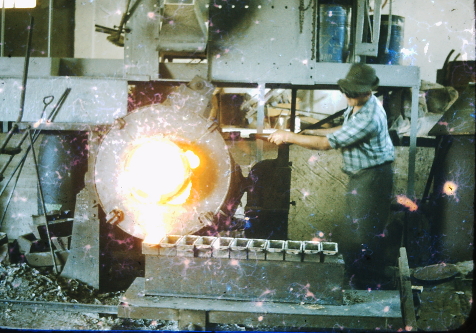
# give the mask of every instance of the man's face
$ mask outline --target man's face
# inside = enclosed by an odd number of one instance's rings
[[[352,107],[358,106],[362,106],[367,102],[370,97],[370,95],[359,96],[355,98],[351,98],[346,95],[345,95],[348,105]]]

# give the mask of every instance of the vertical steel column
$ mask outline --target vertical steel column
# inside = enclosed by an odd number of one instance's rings
[[[5,34],[5,1],[3,1],[2,4],[2,18],[1,31],[0,44],[1,42],[0,53],[0,57],[2,57],[4,56],[4,52]]]
[[[296,107],[297,94],[297,90],[296,88],[292,88],[291,93],[291,105],[290,126],[290,130],[291,132],[295,132],[295,125]]]
[[[265,89],[265,83],[259,83],[258,86],[259,96],[258,100],[257,115],[257,133],[263,133],[265,113],[264,111]],[[261,140],[256,140],[256,160],[257,162],[262,161],[263,157],[263,141]]]
[[[420,87],[418,83],[418,85],[412,87],[412,98],[411,119],[410,136],[409,153],[408,172],[407,195],[411,199],[415,197],[415,173],[416,151],[416,141],[418,113],[418,103],[419,91]]]

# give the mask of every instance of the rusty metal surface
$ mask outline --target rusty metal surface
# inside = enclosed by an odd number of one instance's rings
[[[145,290],[145,278],[137,278],[125,294],[118,310],[118,317],[142,319],[180,320],[180,312],[184,310],[195,311],[199,313],[206,312],[207,325],[212,323],[252,325],[256,328],[264,326],[277,328],[281,327],[358,329],[371,330],[375,329],[396,331],[404,328],[400,306],[399,294],[397,290],[376,291],[358,290],[346,291],[345,295],[349,302],[345,305],[292,304],[288,303],[253,301],[237,301],[217,299],[191,298],[176,296],[167,297],[163,296],[147,296]]]
[[[315,262],[296,262],[256,260],[251,259],[180,257],[146,255],[145,287],[144,292],[148,295],[157,295],[211,298],[220,299],[291,302],[297,304],[303,302],[307,304],[323,304],[342,305],[343,299],[342,289],[344,268],[343,261],[325,263]]]
[[[210,123],[196,113],[190,111],[191,105],[185,96],[181,99],[180,94],[175,96],[172,104],[159,104],[147,106],[139,109],[122,118],[120,125],[110,129],[101,142],[95,164],[95,180],[96,188],[102,207],[106,213],[119,209],[124,215],[123,221],[119,221],[118,226],[129,234],[139,238],[145,238],[146,233],[143,224],[145,207],[142,203],[131,200],[127,201],[131,194],[130,189],[123,184],[121,176],[124,172],[126,159],[130,151],[141,138],[154,137],[165,137],[179,146],[192,150],[200,156],[200,166],[193,171],[192,194],[184,205],[170,205],[164,204],[159,207],[156,215],[157,220],[152,223],[161,223],[161,217],[165,220],[164,229],[165,234],[191,234],[204,227],[203,222],[199,221],[199,215],[209,212],[217,213],[224,201],[230,185],[231,177],[231,159],[224,141],[219,132],[211,129]],[[154,156],[159,163],[167,163],[167,156]],[[150,174],[151,178],[158,175]],[[180,102],[184,107],[180,108]]]

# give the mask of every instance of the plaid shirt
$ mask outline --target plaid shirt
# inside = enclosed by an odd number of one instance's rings
[[[327,135],[331,147],[335,149],[341,148],[343,159],[343,171],[350,173],[354,173],[359,170],[383,164],[394,160],[394,148],[388,132],[386,113],[377,98],[373,94],[363,107],[356,113],[352,115],[352,107],[349,107],[344,114],[344,122],[342,128],[332,133]]]

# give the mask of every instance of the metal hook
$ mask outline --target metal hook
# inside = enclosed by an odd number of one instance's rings
[[[46,108],[53,102],[54,98],[55,97],[51,95],[43,98],[43,102],[44,106],[40,119],[43,119],[45,114]]]

